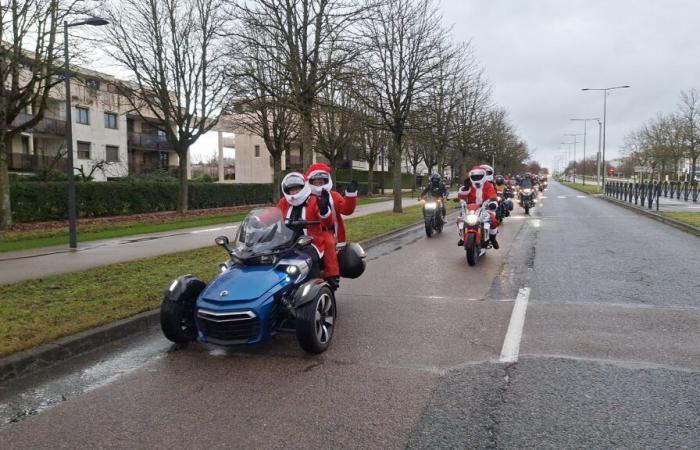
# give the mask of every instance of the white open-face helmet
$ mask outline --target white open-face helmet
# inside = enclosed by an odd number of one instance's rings
[[[295,172],[291,172],[284,177],[281,184],[282,192],[289,204],[293,206],[298,206],[304,203],[312,192],[309,186],[305,181],[304,177],[301,173]],[[300,188],[300,190],[293,194],[289,193],[295,188]]]
[[[326,165],[321,163],[317,163],[310,166],[306,174],[307,180],[314,195],[320,195],[323,190],[329,191],[330,192],[333,186],[332,179],[330,173],[330,168]],[[319,186],[314,185],[314,181],[320,180],[319,179],[323,181],[323,184]]]
[[[469,178],[473,186],[477,188],[477,189],[482,187],[486,180],[486,171],[481,167],[475,167],[470,170],[469,174]]]
[[[490,166],[486,164],[484,164],[480,166],[485,171],[486,175],[486,180],[492,182],[494,181],[494,169]]]

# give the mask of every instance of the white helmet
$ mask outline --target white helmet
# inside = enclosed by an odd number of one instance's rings
[[[482,164],[480,167],[485,170],[486,176],[486,180],[492,182],[494,181],[494,169],[490,166],[486,164]]]
[[[288,203],[294,206],[298,206],[304,203],[312,192],[309,186],[305,181],[304,177],[301,173],[295,172],[291,172],[284,177],[281,184],[282,191]],[[294,194],[290,194],[290,189],[298,186],[301,190]]]
[[[482,187],[483,183],[487,180],[486,177],[487,177],[486,172],[482,167],[478,166],[473,168],[469,172],[469,178],[473,186],[475,186],[477,189]]]

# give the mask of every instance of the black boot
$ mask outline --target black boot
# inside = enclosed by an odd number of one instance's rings
[[[499,245],[496,239],[496,235],[492,235],[491,237],[490,235],[490,239],[491,245],[492,245],[494,249],[499,249]]]
[[[458,241],[457,245],[459,246],[463,246],[464,242],[463,239],[460,238]]]
[[[340,277],[336,276],[337,277],[328,277],[327,276],[326,281],[334,292],[335,291],[339,288]]]

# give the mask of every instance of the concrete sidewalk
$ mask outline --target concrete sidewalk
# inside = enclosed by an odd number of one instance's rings
[[[161,255],[211,246],[215,237],[222,235],[232,236],[239,223],[221,224],[223,225],[193,228],[88,242],[81,244],[77,250],[71,250],[64,246],[59,246],[14,252],[0,253],[0,285],[8,284],[63,273],[80,271],[115,263],[131,261]],[[358,206],[352,218],[392,210],[393,201],[385,201]],[[403,198],[403,207],[413,206],[417,204],[416,198]]]

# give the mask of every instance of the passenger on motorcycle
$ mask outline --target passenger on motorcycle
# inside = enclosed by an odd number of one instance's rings
[[[320,224],[311,224],[298,233],[313,237],[312,247],[316,251],[307,251],[318,271],[318,262],[323,258],[324,266],[324,276],[333,289],[337,289],[339,284],[339,268],[332,231],[335,223],[330,206],[330,196],[326,190],[318,196],[311,195],[311,188],[301,173],[293,172],[285,176],[281,184],[283,195],[276,207],[281,210],[283,216],[290,222],[299,221],[320,221]]]
[[[439,175],[434,173],[430,176],[428,185],[426,187],[421,193],[421,199],[426,197],[428,194],[436,198],[442,198],[442,212],[443,216],[447,215],[444,203],[448,196],[448,191],[446,187],[442,181]]]
[[[494,249],[498,249],[499,245],[496,239],[499,224],[494,210],[497,208],[497,193],[492,183],[486,180],[486,172],[482,167],[478,166],[471,169],[469,173],[469,187],[465,179],[465,186],[461,187],[458,193],[458,198],[464,201],[468,204],[475,204],[479,206],[486,202],[490,202],[489,209],[490,222],[484,223],[484,227],[488,232],[489,236],[489,240]],[[458,245],[463,245],[463,239],[460,231],[460,237]],[[458,218],[458,222],[463,218]]]
[[[358,185],[356,181],[352,181],[346,189],[344,195],[332,190],[333,184],[331,176],[331,169],[328,165],[321,163],[311,164],[306,173],[306,178],[314,195],[320,195],[323,190],[330,192],[330,206],[335,218],[334,235],[338,247],[346,246],[346,230],[343,215],[348,216],[354,213],[357,203],[357,197]]]

